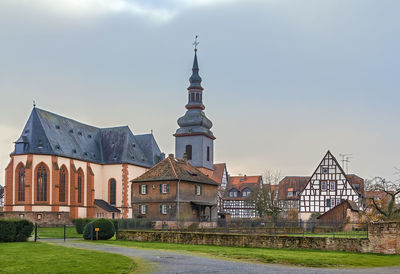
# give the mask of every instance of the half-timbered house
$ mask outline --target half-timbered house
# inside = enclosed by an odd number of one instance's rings
[[[299,217],[303,220],[308,220],[312,213],[324,213],[339,204],[345,200],[354,201],[360,208],[362,200],[362,190],[363,180],[359,177],[355,175],[351,176],[347,176],[335,157],[328,151],[320,163],[304,188],[299,194]],[[357,185],[358,180],[358,189],[354,186]]]
[[[262,176],[231,176],[227,187],[224,195],[223,204],[223,211],[231,214],[231,218],[253,218],[257,216],[254,204],[248,201],[250,195],[256,188],[261,188],[263,183]]]

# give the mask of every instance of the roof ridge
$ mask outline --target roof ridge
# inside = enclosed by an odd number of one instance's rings
[[[173,163],[172,162],[171,158],[169,157],[167,158],[172,168],[174,174],[176,178],[177,179],[178,179],[178,175],[177,174]]]

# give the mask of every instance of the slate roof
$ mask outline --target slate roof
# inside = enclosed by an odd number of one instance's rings
[[[53,155],[81,160],[103,164],[115,164],[126,163],[146,167],[150,167],[160,161],[163,156],[152,134],[134,136],[128,126],[108,128],[99,128],[81,123],[71,119],[38,108],[34,108],[24,128],[20,138],[16,142],[16,148],[12,154],[40,154]]]
[[[130,181],[134,183],[141,182],[168,181],[175,181],[180,180],[190,182],[200,183],[218,186],[218,183],[213,180],[203,173],[198,169],[186,161],[180,159],[176,159],[171,155],[163,160],[140,176]]]
[[[117,208],[116,207],[109,204],[105,201],[100,199],[95,199],[94,202],[94,204],[98,206],[104,210],[108,212],[115,212],[120,213],[121,211]]]

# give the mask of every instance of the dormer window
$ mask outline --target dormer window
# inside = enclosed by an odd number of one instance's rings
[[[294,195],[294,193],[293,188],[288,188],[287,197],[293,197]]]
[[[231,189],[229,192],[229,197],[233,198],[237,198],[238,194],[238,191],[235,189]]]
[[[245,188],[242,192],[242,197],[247,197],[251,194],[251,190],[247,188]]]

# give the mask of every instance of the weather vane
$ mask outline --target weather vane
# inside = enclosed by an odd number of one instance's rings
[[[196,53],[197,49],[197,45],[200,43],[196,40],[198,39],[198,35],[196,35],[195,38],[195,40],[193,44],[195,48],[194,50]]]
[[[33,107],[35,108],[36,107],[36,103],[34,99],[33,101]]]

